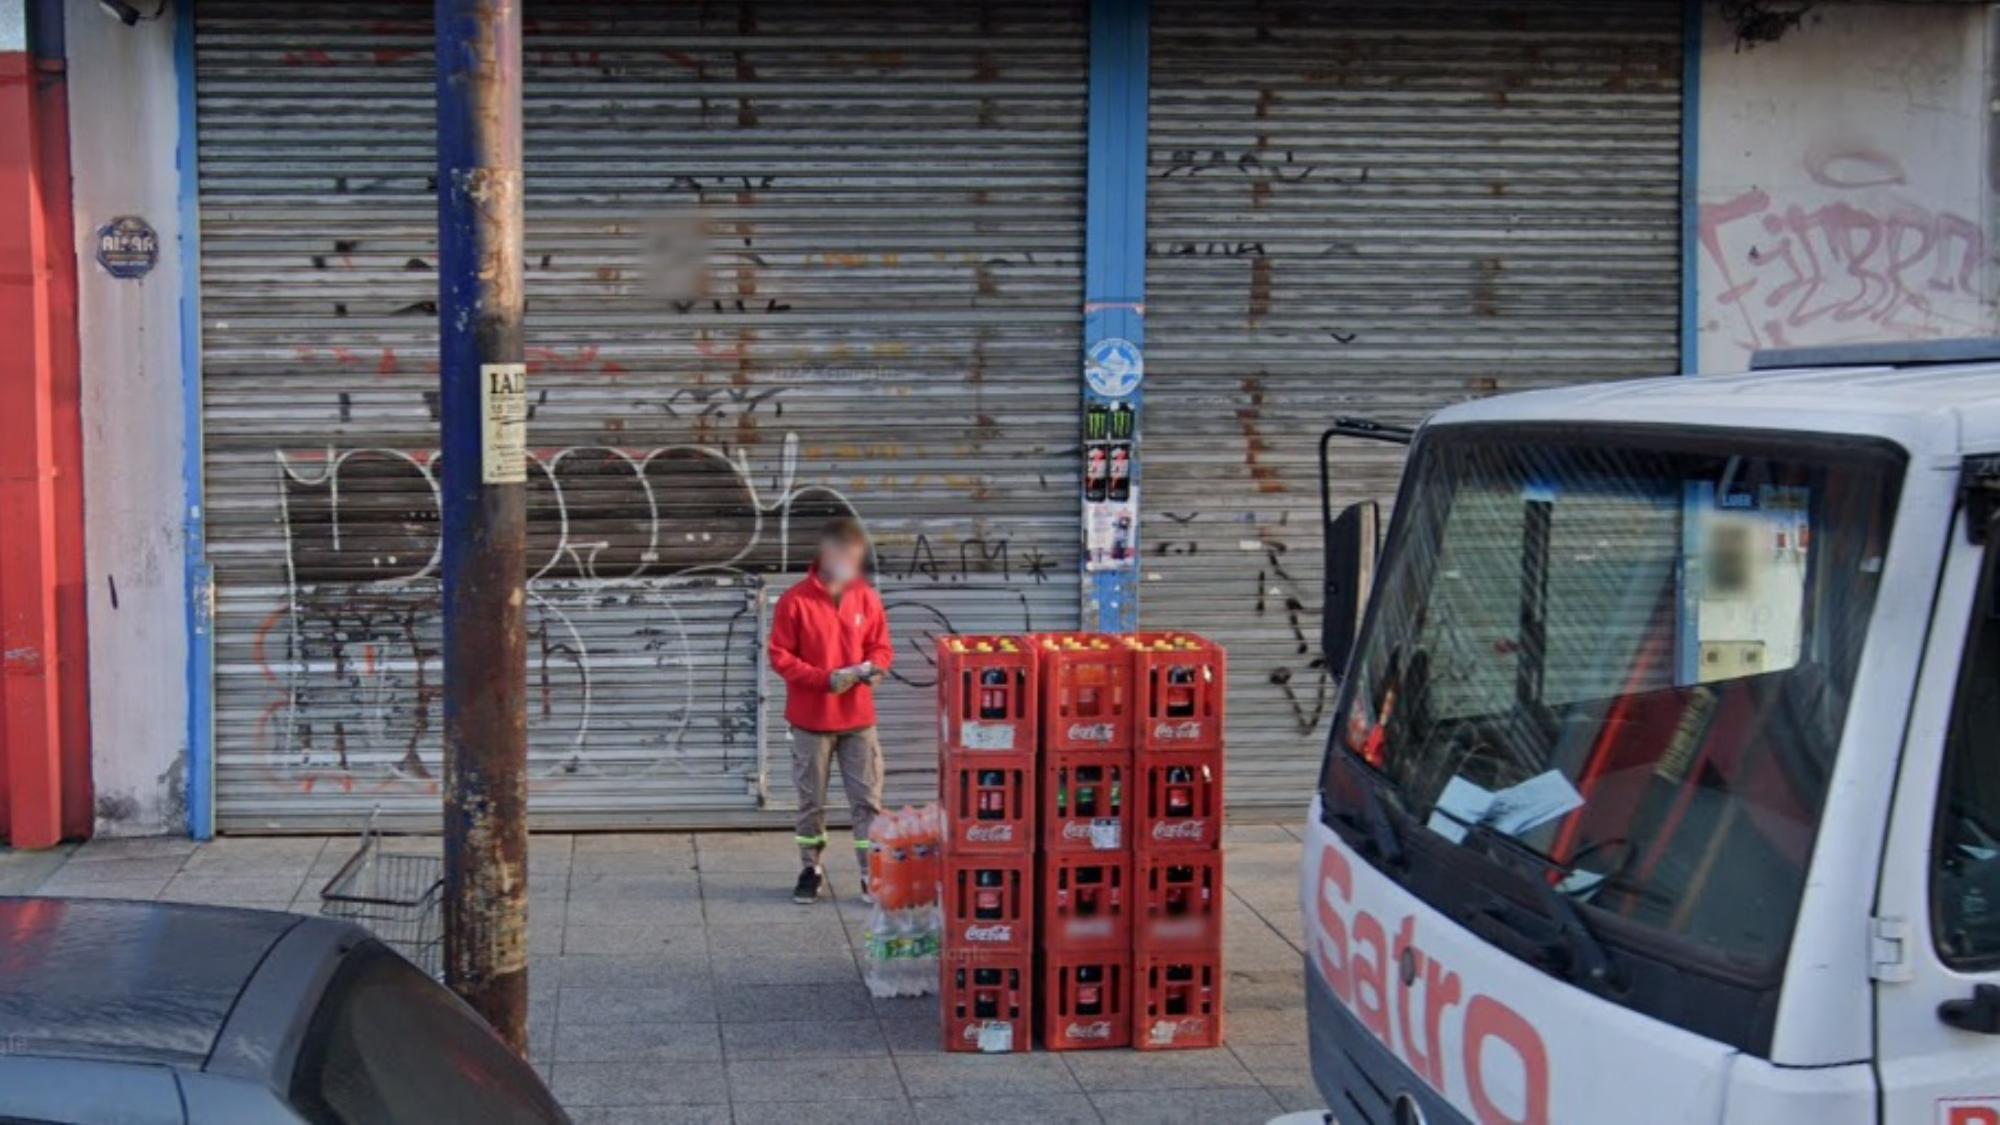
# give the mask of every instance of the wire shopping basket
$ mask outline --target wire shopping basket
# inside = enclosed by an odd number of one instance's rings
[[[358,922],[434,979],[442,973],[442,927],[443,861],[440,855],[387,851],[372,812],[359,848],[322,888],[320,914]]]

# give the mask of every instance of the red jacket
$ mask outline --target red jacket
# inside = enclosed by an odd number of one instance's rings
[[[839,695],[831,694],[830,673],[866,661],[886,671],[894,658],[884,610],[876,590],[859,579],[847,585],[837,603],[819,577],[816,565],[778,601],[771,627],[768,650],[771,665],[788,686],[785,720],[794,727],[818,733],[848,732],[872,726],[877,722],[872,687],[860,683]]]

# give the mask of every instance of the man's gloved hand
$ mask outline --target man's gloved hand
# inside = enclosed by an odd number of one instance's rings
[[[830,678],[830,690],[832,694],[839,695],[854,687],[861,679],[859,674],[854,668],[843,668],[832,672]]]

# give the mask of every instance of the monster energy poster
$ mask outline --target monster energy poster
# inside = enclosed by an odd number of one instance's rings
[[[1084,506],[1088,571],[1128,570],[1136,565],[1135,536],[1137,513],[1136,487],[1133,481],[1135,416],[1131,405],[1093,403],[1086,407]]]

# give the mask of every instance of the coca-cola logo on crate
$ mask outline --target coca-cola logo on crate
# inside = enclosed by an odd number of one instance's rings
[[[1187,819],[1183,820],[1158,822],[1153,826],[1152,839],[1163,841],[1176,840],[1199,841],[1205,837],[1205,819]]]
[[[1114,737],[1114,725],[1109,723],[1075,723],[1069,728],[1068,736],[1071,741],[1110,742]]]
[[[1001,923],[977,924],[967,927],[963,933],[964,940],[968,942],[999,943],[1010,942],[1013,938],[1013,924]]]
[[[1203,723],[1194,719],[1177,723],[1164,721],[1155,725],[1153,736],[1157,741],[1193,741],[1201,738],[1203,734]]]
[[[989,825],[977,824],[968,826],[964,833],[965,841],[972,843],[1009,843],[1014,841],[1015,837],[1014,825],[1010,823]]]

